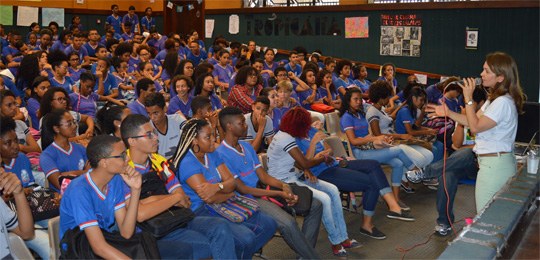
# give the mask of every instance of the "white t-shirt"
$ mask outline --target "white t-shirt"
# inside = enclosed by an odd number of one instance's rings
[[[19,120],[15,120],[16,126],[15,130],[19,144],[27,145],[26,138],[27,135],[30,131],[28,127],[23,121]]]
[[[247,130],[247,134],[244,140],[251,140],[255,139],[257,132],[254,128],[254,127],[251,116],[252,116],[252,112],[244,115],[248,128]],[[266,116],[266,122],[263,134],[264,138],[272,137],[274,134],[273,127],[273,123],[272,119],[268,116]]]
[[[167,115],[167,121],[168,125],[167,128],[167,132],[163,133],[156,129],[158,133],[158,138],[159,144],[158,149],[158,153],[168,159],[171,158],[176,150],[181,134],[181,128],[183,124],[186,119],[179,114],[175,113],[176,114]]]
[[[295,138],[285,132],[279,131],[274,137],[267,151],[268,163],[268,173],[275,178],[279,180],[284,180],[291,177],[291,176],[295,175],[294,166],[295,159],[288,152],[297,146]]]
[[[379,127],[382,135],[383,134],[391,134],[395,133],[394,129],[393,128],[393,119],[384,112],[384,106],[382,111],[373,106],[370,106],[367,111],[366,114],[366,118],[370,124],[373,121],[379,121]],[[371,132],[371,127],[370,129],[370,134]]]
[[[8,231],[15,229],[18,225],[18,221],[16,213],[11,210],[5,203],[1,198],[0,200],[0,255],[0,259],[3,259],[10,254],[9,242]]]
[[[517,132],[518,114],[513,98],[507,94],[508,95],[498,97],[492,102],[487,101],[481,108],[484,113],[483,115],[489,118],[497,123],[497,125],[490,129],[476,134],[476,144],[473,150],[474,150],[476,154],[483,154],[501,152],[510,152],[513,150],[513,146]]]

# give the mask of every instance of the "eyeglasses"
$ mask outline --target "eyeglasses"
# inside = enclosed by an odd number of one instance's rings
[[[112,156],[104,157],[104,159],[115,158],[121,158],[122,160],[126,160],[127,156],[127,152],[125,151],[123,151],[120,155]]]
[[[65,126],[70,127],[75,126],[79,123],[75,120],[72,120],[68,121],[64,123],[61,123],[59,124]]]
[[[133,138],[143,138],[145,137],[149,139],[156,138],[158,137],[158,134],[156,130],[153,130],[155,131],[148,132],[142,135],[134,136],[130,137]]]
[[[61,102],[63,101],[67,101],[67,98],[63,97],[58,97],[60,98],[54,98],[51,100]]]

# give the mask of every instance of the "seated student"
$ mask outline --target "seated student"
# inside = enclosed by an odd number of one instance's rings
[[[174,113],[176,114],[167,115],[165,109],[166,104],[165,99],[161,93],[151,93],[146,96],[144,103],[145,107],[153,126],[157,131],[159,143],[158,153],[168,159],[174,154],[181,134],[181,127],[186,118],[180,114]]]
[[[86,144],[93,135],[94,131],[94,122],[92,117],[85,115],[79,113],[71,110],[71,106],[69,100],[69,96],[66,91],[62,88],[57,87],[53,87],[46,91],[42,99],[40,104],[40,108],[38,117],[40,117],[39,126],[40,131],[43,127],[43,120],[47,115],[50,112],[55,109],[64,109],[68,111],[76,121],[76,137],[70,138],[69,141],[77,142],[82,144]],[[83,132],[84,129],[81,129],[81,133],[79,133],[79,126],[88,128]],[[42,145],[43,148],[43,142]]]
[[[97,47],[101,46],[104,47],[104,45],[99,43],[100,37],[100,36],[97,30],[98,29],[90,29],[88,32],[88,40],[83,46],[86,50],[88,54],[90,62],[94,62],[97,61],[96,50],[97,52]]]
[[[281,119],[283,115],[281,110],[277,107],[279,101],[278,99],[277,92],[274,88],[266,87],[268,88],[264,88],[261,92],[261,96],[267,97],[269,99],[270,103],[268,110],[267,115],[272,120],[273,130],[275,134],[279,130],[279,126]]]
[[[178,64],[180,60],[179,56],[178,56],[177,52],[173,51],[168,53],[167,53],[163,62],[163,69],[161,77],[161,79],[163,82],[164,90],[169,91],[171,87],[170,82],[173,76],[175,76],[174,73]]]
[[[200,75],[197,79],[195,87],[194,96],[202,96],[210,99],[212,106],[212,110],[216,111],[223,108],[226,102],[219,97],[214,91],[214,81],[212,73],[207,73]]]
[[[217,45],[213,46],[211,46],[212,53],[209,52],[208,55],[206,62],[209,63],[214,66],[219,63],[219,52],[224,49],[221,46]],[[227,63],[228,65],[228,62]]]
[[[316,82],[318,87],[317,90],[318,94],[322,99],[324,103],[335,108],[339,110],[341,106],[341,98],[332,80],[332,73],[326,70],[322,70],[317,73],[317,77]]]
[[[85,65],[89,65],[90,63],[90,58],[87,51],[85,47],[83,47],[84,42],[83,41],[84,36],[81,33],[75,34],[73,36],[72,44],[68,47],[64,49],[64,54],[69,55],[72,53],[77,53],[79,58],[79,64]]]
[[[41,179],[38,183],[34,178],[29,159],[23,153],[19,152],[19,147],[15,130],[16,125],[14,120],[8,117],[0,117],[0,164],[2,164],[6,171],[13,173],[18,177],[23,187],[26,192],[32,192],[39,182],[42,187],[44,184],[44,176],[35,176]],[[44,230],[40,229],[35,231],[35,239],[25,241],[26,245],[31,249],[37,252],[40,257],[44,259],[48,259],[50,250],[49,243],[49,238],[48,233]],[[37,223],[36,224],[43,227],[43,222]]]
[[[414,136],[432,136],[437,134],[436,130],[421,126],[425,113],[426,91],[420,87],[413,87],[410,92],[409,96],[407,98],[406,103],[397,113],[395,123],[395,132],[399,134],[408,134]],[[436,162],[442,159],[444,155],[444,147],[443,143],[439,141],[434,141],[432,150],[434,158],[432,162]]]
[[[47,114],[43,123],[42,134],[42,145],[43,151],[40,156],[40,165],[50,184],[50,188],[57,192],[60,192],[61,185],[59,177],[76,177],[83,174],[88,168],[85,148],[81,145],[69,141],[69,138],[76,137],[77,124],[72,115],[67,110],[61,109],[56,109]]]
[[[451,153],[445,161],[441,160],[426,167],[423,172],[409,172],[405,175],[410,182],[416,183],[438,177],[441,184],[444,180],[445,186],[439,185],[437,192],[437,205],[438,217],[436,221],[435,231],[437,235],[444,236],[449,235],[452,228],[451,225],[454,221],[453,205],[459,182],[459,180],[466,178],[475,178],[478,172],[478,164],[476,160],[476,156],[472,149],[475,144],[475,135],[470,131],[469,127],[457,124],[452,136],[453,142],[452,147],[455,151]],[[487,98],[487,94],[482,86],[476,86],[474,90],[472,100],[477,113],[481,109]],[[465,114],[465,110],[462,110],[462,114]],[[443,169],[446,171],[443,176]]]
[[[106,259],[117,259],[129,257],[109,244],[103,236],[103,232],[114,232],[116,228],[122,237],[128,239],[135,233],[138,207],[142,181],[141,176],[132,167],[127,164],[126,149],[120,138],[106,135],[97,136],[89,143],[87,151],[89,156],[89,161],[92,168],[79,178],[73,180],[67,189],[61,201],[60,210],[60,228],[59,235],[62,239],[66,233],[78,227],[86,236],[91,248],[95,255]],[[73,245],[64,244],[60,246],[64,250]],[[127,195],[125,191],[126,184],[130,188]]]
[[[326,161],[326,157],[320,154],[311,159],[306,158],[296,144],[295,137],[304,137],[308,133],[301,133],[302,130],[294,127],[294,121],[302,117],[311,120],[307,111],[300,107],[289,110],[282,119],[279,132],[274,136],[273,140],[268,149],[268,173],[275,178],[284,182],[294,182],[302,186],[308,186],[313,193],[313,198],[319,200],[323,205],[322,222],[327,231],[329,240],[332,245],[332,251],[335,256],[343,257],[347,255],[345,248],[358,247],[359,243],[352,239],[349,239],[343,213],[339,192],[336,186],[330,183],[321,180],[317,180],[310,172],[309,168]],[[295,163],[299,165],[304,171],[303,177],[297,177],[294,168]]]
[[[257,197],[261,211],[271,216],[278,223],[278,229],[286,242],[300,257],[308,259],[317,259],[321,256],[314,250],[320,225],[322,210],[322,205],[317,199],[313,199],[309,213],[304,218],[302,231],[299,229],[295,219],[289,214],[272,202],[258,198],[264,196],[279,196],[283,198],[293,206],[299,198],[292,191],[289,185],[272,177],[263,169],[255,151],[251,145],[244,141],[239,141],[243,136],[246,129],[246,120],[240,109],[233,107],[228,107],[219,112],[220,123],[223,127],[225,137],[217,151],[221,156],[233,175],[237,176],[236,182],[239,191],[245,194],[250,194]],[[258,181],[271,186],[283,190],[281,191],[276,191],[260,189],[256,188]]]
[[[360,88],[356,85],[355,85],[353,81],[349,79],[349,75],[350,77],[352,63],[348,60],[342,60],[337,63],[337,64],[335,68],[335,71],[338,76],[333,82],[336,88],[342,97],[343,96],[344,96],[347,89],[350,88],[354,88],[352,87]]]
[[[128,73],[132,73],[137,70],[137,67],[138,63],[132,63],[131,60],[131,55],[133,51],[133,47],[134,48],[132,44],[127,42],[123,42],[119,44],[118,44],[114,50],[113,53],[115,54],[112,56],[120,58],[123,61],[128,62]]]
[[[176,75],[171,81],[171,87],[173,87],[175,91],[170,93],[172,94],[176,93],[176,95],[171,98],[167,111],[167,114],[171,114],[178,113],[187,118],[192,118],[193,114],[191,110],[191,104],[193,97],[190,93],[193,86],[193,81],[188,76],[182,75]]]
[[[299,105],[299,103],[297,102],[291,102],[294,100],[296,101],[296,99],[292,98],[293,90],[293,84],[288,80],[280,80],[277,84],[275,88],[276,88],[278,100],[277,104],[278,104],[277,108],[280,110],[283,115],[290,109],[294,107]]]
[[[207,59],[207,53],[203,50],[201,49],[199,44],[198,41],[192,41],[188,43],[189,50],[186,58],[192,61],[194,66],[196,66],[203,62]]]
[[[133,39],[135,34],[131,31],[132,26],[131,22],[127,22],[123,24],[124,28],[125,28],[125,32],[121,34],[121,36],[124,42],[131,42]]]
[[[68,61],[69,65],[68,69],[69,75],[74,82],[78,82],[80,77],[80,74],[86,71],[84,68],[81,68],[80,63],[80,59],[78,53],[74,52],[72,52],[67,54],[68,56]]]
[[[219,87],[221,93],[225,91],[228,92],[230,87],[229,83],[231,78],[234,71],[233,67],[229,64],[229,60],[230,54],[227,50],[223,49],[216,53],[219,60],[214,66],[213,77],[214,75],[214,82],[215,86]]]
[[[255,99],[259,95],[263,88],[259,80],[259,76],[257,71],[255,68],[247,66],[240,69],[237,74],[236,79],[236,84],[232,89],[228,97],[228,104],[239,108],[245,113],[251,112],[251,106]]]
[[[148,116],[146,109],[143,103],[146,97],[149,93],[153,93],[156,92],[156,88],[153,81],[150,79],[146,78],[142,78],[137,82],[136,87],[136,91],[135,93],[138,98],[127,105],[127,106],[131,111],[131,113],[136,114],[141,114],[147,116]]]
[[[389,82],[393,89],[395,94],[397,94],[399,88],[397,80],[395,77],[396,69],[395,65],[391,63],[384,63],[381,68],[381,72],[382,76],[381,76],[376,80],[385,80]]]
[[[147,42],[148,46],[152,47],[153,48],[158,52],[164,49],[165,42],[168,40],[168,37],[163,35],[159,34],[156,28],[152,28],[149,32],[149,39]]]
[[[166,259],[177,258],[192,258],[197,259],[214,257],[221,259],[235,259],[234,242],[229,239],[230,230],[224,219],[201,217],[190,221],[186,227],[175,230],[158,240],[158,246],[162,258]],[[167,159],[157,153],[158,149],[158,135],[147,117],[140,115],[130,115],[122,122],[121,131],[124,142],[128,147],[128,163],[143,176],[153,170],[161,168]],[[156,195],[145,198],[140,201],[137,216],[137,221],[144,221],[157,215],[173,206],[190,207],[190,202],[173,172],[163,171],[159,174],[166,174],[167,180],[164,184],[168,192],[168,195]],[[155,93],[152,95],[161,95]]]
[[[206,120],[192,119],[184,124],[177,151],[172,159],[173,165],[177,166],[179,177],[185,191],[191,200],[191,208],[197,216],[211,217],[213,215],[205,205],[209,203],[221,203],[233,196],[236,188],[235,180],[223,160],[215,150],[215,143],[214,130]],[[276,223],[271,217],[258,210],[250,218],[240,223],[225,221],[230,229],[235,242],[237,259],[249,259],[271,239],[276,230]]]
[[[406,155],[403,150],[395,146],[389,147],[389,144],[393,141],[392,137],[382,135],[378,136],[369,135],[369,125],[366,116],[360,89],[358,88],[349,88],[346,92],[340,112],[341,116],[340,123],[341,130],[345,133],[349,141],[353,147],[352,149],[356,159],[370,159],[375,160],[381,163],[390,165],[392,169],[391,185],[395,197],[402,209],[407,210],[411,209],[406,204],[399,200],[399,192],[402,178],[405,171],[414,169],[415,165]]]
[[[28,35],[28,42],[26,43],[28,48],[30,51],[35,50],[39,50],[39,46],[38,37],[39,34],[35,32],[30,32]]]
[[[68,93],[77,92],[74,81],[67,75],[68,71],[68,58],[63,52],[59,51],[51,51],[48,55],[48,60],[52,67],[52,72],[49,73],[49,79],[52,87],[61,87],[65,89]]]
[[[247,131],[246,135],[243,139],[252,145],[255,151],[262,151],[266,149],[271,142],[273,135],[274,135],[272,119],[267,115],[270,104],[270,100],[266,97],[261,96],[257,97],[252,105],[252,110],[253,112],[245,114],[245,120],[247,127]]]
[[[128,63],[122,60],[117,57],[112,58],[113,70],[112,75],[114,75],[116,83],[117,83],[119,92],[118,93],[117,99],[123,99],[129,101],[127,102],[132,102],[135,98],[135,89],[136,81],[134,76],[127,74],[128,67]]]
[[[16,129],[15,129],[17,136],[20,150],[24,153],[41,152],[41,150],[39,146],[33,137],[28,127],[24,122],[20,120],[16,120]],[[18,107],[14,93],[9,90],[0,90],[0,116],[14,118],[18,111]]]
[[[162,83],[160,80],[162,79],[156,79],[154,76],[154,66],[151,62],[147,62],[143,61],[143,62],[139,63],[137,73],[142,76],[138,79],[146,78],[152,80],[156,89],[156,92],[158,92],[166,94]]]
[[[352,73],[354,78],[353,83],[361,89],[363,94],[363,98],[365,99],[369,98],[368,94],[369,92],[369,88],[371,84],[371,81],[367,79],[368,74],[366,66],[362,64],[356,64],[351,67]]]
[[[93,91],[98,94],[102,96],[106,96],[111,99],[115,99],[119,96],[118,83],[116,79],[110,70],[111,64],[109,59],[102,59],[97,60],[97,63],[95,75],[97,79],[95,83]]]
[[[40,107],[40,103],[42,98],[44,94],[50,87],[50,83],[47,77],[41,76],[37,76],[31,86],[30,91],[30,97],[27,101],[27,108],[29,113],[31,125],[29,125],[35,129],[39,129],[39,120],[38,115]]]
[[[125,106],[119,106],[112,103],[107,103],[96,113],[96,119],[99,126],[102,134],[113,135],[121,138],[120,131],[121,122],[131,113],[130,109]]]
[[[263,67],[264,62],[263,60],[258,58],[253,61],[251,65],[253,67],[257,70],[258,75],[259,74],[258,78],[259,77],[258,81],[263,87],[268,87],[268,82],[267,78],[263,77],[262,76]]]
[[[58,36],[58,38],[53,44],[50,49],[50,52],[58,50],[59,51],[64,52],[64,50],[70,46],[70,41],[72,34],[73,33],[69,30],[63,30]]]
[[[97,61],[101,59],[105,59],[109,58],[108,56],[108,52],[105,46],[98,46],[95,51],[95,60],[91,65],[91,71],[94,75],[96,72],[96,68],[98,64]],[[109,71],[114,72],[114,69],[112,68],[109,69],[111,70]]]
[[[307,110],[311,110],[311,105],[317,103],[322,103],[322,98],[317,91],[316,76],[316,71],[311,69],[305,69],[300,76],[300,80],[305,84],[299,84],[299,86],[306,84],[308,88],[303,88],[297,87],[297,91],[301,107],[302,106]]]
[[[261,75],[265,81],[266,82],[270,82],[270,79],[274,78],[274,70],[278,67],[278,63],[274,61],[275,55],[274,49],[269,48],[265,50],[264,55],[263,70],[261,71]]]
[[[295,51],[291,51],[289,55],[289,63],[288,63],[284,66],[287,72],[291,72],[297,77],[299,77],[301,75],[302,71],[302,67],[299,63],[298,57],[298,53]]]
[[[18,178],[15,174],[5,171],[1,165],[0,168],[0,189],[5,196],[13,196],[16,206],[16,212],[13,212],[3,199],[0,199],[0,230],[4,233],[0,237],[0,243],[3,247],[0,247],[0,259],[14,259],[10,247],[10,242],[8,238],[7,231],[12,232],[17,235],[26,240],[34,238],[34,223],[31,211],[27,201],[26,196]]]
[[[136,52],[138,59],[134,63],[139,64],[139,68],[142,62],[150,63],[152,66],[153,74],[151,75],[151,79],[156,80],[160,79],[162,74],[163,70],[162,62],[156,59],[152,59],[152,51],[149,46],[145,44],[141,44],[136,48]],[[144,71],[140,69],[143,72],[142,75],[148,77],[148,75],[143,75]]]
[[[125,104],[109,96],[105,96],[97,94],[93,91],[96,81],[96,76],[88,72],[81,73],[79,93],[72,93],[69,95],[71,107],[73,108],[73,111],[95,118],[97,110],[97,101],[105,101],[113,103],[121,106]]]

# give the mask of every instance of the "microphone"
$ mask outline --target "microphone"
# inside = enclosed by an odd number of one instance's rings
[[[482,79],[480,78],[475,78],[474,81],[475,86],[482,85]],[[462,80],[454,81],[448,84],[448,85],[453,84],[459,84],[463,85],[465,80],[463,78]]]

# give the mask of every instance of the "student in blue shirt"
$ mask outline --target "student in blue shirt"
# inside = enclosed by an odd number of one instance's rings
[[[144,221],[174,206],[190,208],[190,202],[179,182],[178,178],[173,172],[165,170],[155,170],[164,167],[168,167],[167,159],[158,153],[158,135],[155,128],[147,117],[140,115],[129,115],[122,123],[121,134],[125,143],[128,147],[129,164],[134,167],[143,176],[153,170],[158,171],[160,175],[167,176],[164,184],[169,194],[146,197],[139,202],[138,221]],[[166,259],[189,258],[200,259],[213,257],[219,259],[236,259],[234,243],[229,237],[231,232],[225,220],[221,219],[204,217],[197,217],[188,223],[186,227],[176,229],[164,237],[158,239],[158,246],[162,258]],[[187,251],[178,245],[190,247]]]
[[[322,212],[322,205],[317,199],[313,199],[309,213],[304,218],[302,230],[301,232],[293,216],[289,214],[275,204],[274,204],[258,197],[265,196],[279,196],[283,198],[293,206],[297,201],[299,197],[293,193],[289,185],[274,178],[267,173],[262,166],[253,147],[244,141],[239,141],[246,130],[246,122],[241,110],[235,107],[227,107],[219,112],[220,123],[223,127],[225,136],[217,151],[221,156],[233,175],[237,176],[236,182],[239,190],[245,194],[249,194],[256,196],[261,210],[273,218],[277,222],[279,230],[287,244],[301,257],[307,259],[316,259],[321,258],[314,249],[321,220]],[[257,183],[260,182],[282,190],[266,190],[257,188]]]
[[[136,96],[138,96],[138,98],[127,105],[127,106],[131,111],[131,113],[136,114],[140,114],[146,116],[148,116],[147,112],[143,103],[148,93],[152,93],[156,92],[156,87],[151,79],[146,78],[142,78],[137,82],[136,87]]]
[[[350,79],[349,76],[351,72],[352,63],[348,60],[342,60],[337,63],[337,64],[335,68],[335,72],[338,77],[334,80],[334,84],[336,88],[342,97],[344,96],[347,89],[352,88],[360,88],[354,84],[353,80]]]
[[[323,101],[326,105],[332,106],[336,109],[340,109],[341,105],[341,98],[332,80],[332,72],[322,69],[324,70],[319,71],[317,75],[317,91],[319,96]]]
[[[142,28],[142,32],[148,32],[154,27],[155,29],[155,21],[152,16],[152,9],[151,7],[147,7],[145,10],[145,16],[141,18],[141,19],[140,23]]]
[[[19,32],[15,31],[12,31],[9,40],[9,45],[5,46],[2,46],[2,62],[6,65],[13,61],[13,59],[19,52],[18,48],[15,47],[15,44],[22,41],[22,37]]]
[[[100,37],[99,32],[95,29],[90,29],[89,32],[88,36],[88,40],[83,46],[86,50],[88,55],[91,62],[95,62],[97,60],[96,53],[97,47],[102,46],[104,46],[103,45],[99,43]]]
[[[123,32],[126,33],[130,32],[133,33],[141,33],[141,27],[140,29],[139,19],[137,14],[135,14],[135,7],[133,6],[129,6],[128,12],[122,19]],[[127,22],[131,24],[131,26],[126,26]]]
[[[178,148],[172,160],[173,164],[177,167],[181,182],[186,193],[191,199],[191,208],[197,216],[220,218],[219,216],[214,216],[204,204],[211,203],[220,203],[233,196],[236,188],[235,180],[221,157],[215,150],[215,143],[214,130],[206,120],[191,119],[184,125]],[[263,212],[258,211],[245,221],[240,223],[226,222],[229,227],[236,246],[236,254],[239,259],[246,259],[250,258],[271,239],[276,229],[276,222]]]
[[[73,35],[72,44],[63,50],[66,55],[70,55],[72,53],[77,53],[79,57],[79,61],[81,65],[90,65],[90,58],[87,51],[85,47],[83,47],[84,41],[84,37],[82,33],[78,33]]]
[[[72,107],[73,111],[95,118],[97,110],[97,101],[103,101],[110,102],[121,106],[125,104],[115,99],[108,96],[99,95],[93,91],[95,84],[98,78],[92,74],[88,72],[84,72],[86,73],[81,74],[80,86],[79,93],[72,93],[69,95],[71,107]]]
[[[172,97],[169,103],[167,114],[181,113],[185,117],[190,119],[193,115],[191,108],[191,104],[193,97],[190,93],[193,87],[193,83],[190,77],[183,75],[179,75],[174,77],[171,81],[171,87],[175,89],[175,92],[171,91],[171,94],[176,93],[175,97]]]
[[[67,48],[70,46],[69,41],[72,35],[72,32],[68,30],[63,30],[65,31],[62,31],[58,37],[58,38],[53,44],[50,49],[50,51],[57,50],[64,52],[66,48]]]
[[[68,176],[72,177],[76,177],[84,173],[88,169],[86,152],[83,146],[69,141],[69,138],[76,137],[77,123],[73,117],[67,110],[61,109],[56,109],[47,114],[43,123],[42,134],[42,145],[43,151],[40,156],[40,166],[45,174],[50,184],[51,189],[58,192],[60,191],[61,185],[59,178]]]
[[[113,4],[111,7],[112,14],[106,18],[106,25],[111,25],[116,33],[121,33],[123,32],[121,24],[122,20],[122,17],[118,15],[119,8],[117,4]]]
[[[289,72],[293,72],[296,77],[300,77],[300,76],[302,73],[302,68],[300,64],[298,64],[298,53],[295,51],[291,51],[291,52],[289,55],[289,63],[288,63],[284,66],[288,73]]]
[[[106,135],[102,135],[94,138],[87,147],[91,169],[71,183],[62,199],[60,209],[60,227],[59,234],[61,238],[69,231],[77,227],[85,234],[92,250],[97,256],[107,259],[125,259],[130,257],[108,244],[104,237],[102,232],[114,232],[113,227],[115,227],[123,238],[129,239],[135,234],[138,208],[142,182],[141,176],[131,167],[127,163],[126,149],[120,138]],[[129,193],[125,195],[124,185],[129,186]],[[63,250],[72,245],[64,244],[60,246]]]
[[[205,61],[207,59],[207,55],[205,51],[201,49],[198,42],[197,41],[193,41],[189,43],[188,42],[189,50],[190,50],[187,54],[187,59],[191,60],[195,66],[199,65],[200,63]]]
[[[202,75],[197,78],[194,94],[194,96],[201,96],[206,97],[210,99],[212,104],[212,110],[216,111],[223,108],[226,102],[219,97],[214,91],[214,79],[212,73],[207,73]]]
[[[353,83],[357,86],[362,90],[363,96],[364,99],[368,99],[369,97],[368,91],[371,84],[371,83],[367,78],[368,74],[367,69],[364,64],[356,64],[352,66],[352,73],[354,78]]]
[[[115,76],[111,72],[110,67],[111,69],[111,64],[109,59],[105,58],[102,58],[97,61],[97,63],[95,75],[97,80],[95,83],[93,91],[101,96],[105,96],[110,99],[115,99],[119,96],[118,84]]]
[[[57,50],[49,52],[48,60],[52,67],[52,75],[49,75],[49,79],[52,87],[61,87],[67,91],[68,93],[77,92],[77,90],[75,86],[75,82],[71,78],[71,77],[67,75],[68,71],[68,57],[62,51]]]

